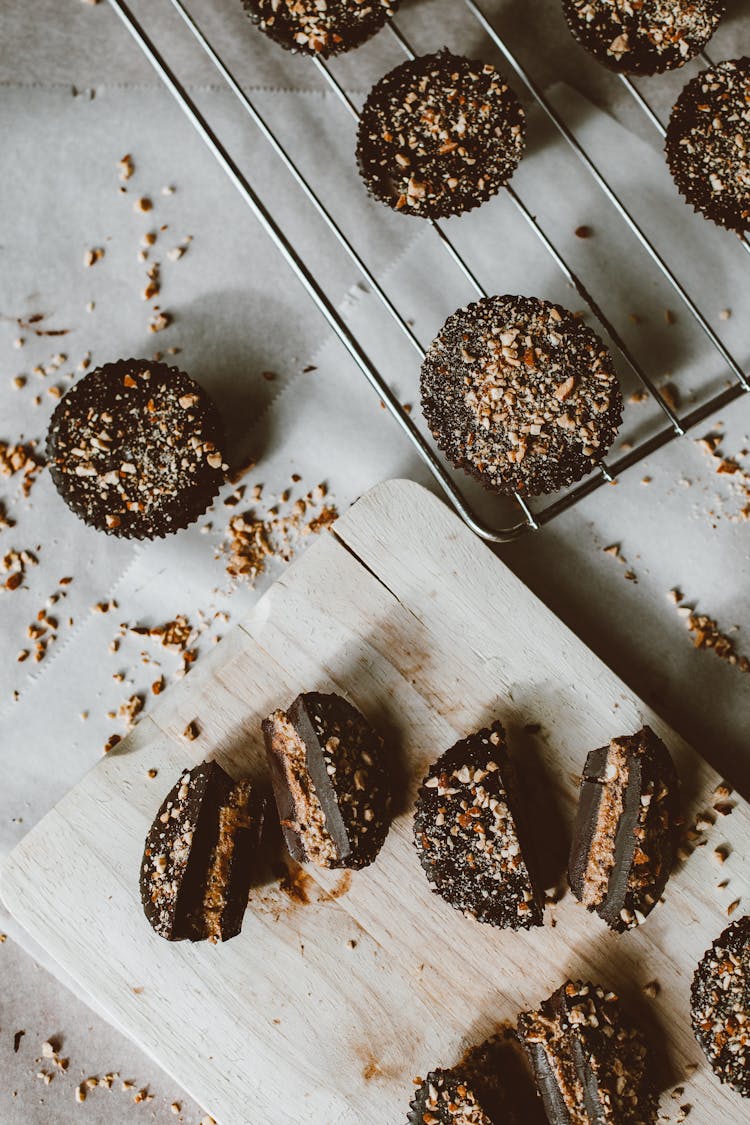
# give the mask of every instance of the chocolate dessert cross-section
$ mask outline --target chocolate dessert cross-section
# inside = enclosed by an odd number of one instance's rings
[[[226,941],[240,932],[262,832],[265,800],[246,778],[235,783],[216,762],[204,762],[190,770],[185,770],[162,804],[147,836],[141,867],[140,888],[145,916],[154,930],[167,940]]]
[[[656,1090],[647,1065],[647,1047],[643,1033],[624,1018],[616,995],[590,983],[568,981],[535,1011],[523,1013],[518,1020],[519,1038],[528,1055],[549,1122],[553,1125],[647,1125],[656,1120],[657,1106]]]
[[[594,911],[615,931],[621,932],[643,923],[664,891],[673,864],[677,842],[679,807],[679,785],[676,771],[667,748],[648,726],[634,735],[612,739],[609,746],[590,752],[585,763],[569,864],[569,881],[574,894],[590,911]]]
[[[371,864],[382,846],[390,824],[390,786],[382,739],[359,711],[339,695],[310,692],[299,695],[287,711],[277,710],[262,723],[272,782],[282,828],[289,852],[297,862],[311,862],[323,868],[360,868]]]

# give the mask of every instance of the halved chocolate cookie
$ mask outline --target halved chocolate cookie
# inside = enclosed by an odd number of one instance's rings
[[[390,786],[382,739],[355,707],[338,695],[313,692],[300,694],[287,711],[276,710],[262,725],[278,811],[287,846],[293,859],[327,868],[360,868],[372,863],[387,836],[390,820]]]
[[[523,814],[517,780],[507,751],[503,726],[498,722],[462,740],[435,761],[418,794],[414,828],[415,847],[432,889],[457,909],[479,921],[506,928],[529,928],[543,924],[542,896],[535,885],[525,850],[522,846]]]
[[[679,805],[679,782],[669,751],[648,726],[635,735],[612,739],[608,747],[595,750],[588,755],[581,784],[578,810],[569,862],[569,881],[574,894],[591,911],[595,911],[615,931],[622,932],[643,922],[663,893],[672,867],[677,844]]]
[[[140,885],[143,908],[149,923],[160,936],[172,941],[227,940],[240,932],[263,824],[265,799],[256,792],[247,778],[235,783],[216,762],[204,762],[190,770],[186,770],[164,800],[147,837],[141,868]]]
[[[523,1013],[518,1020],[519,1038],[528,1055],[550,1125],[646,1125],[656,1120],[658,1104],[655,1084],[647,1066],[647,1045],[643,1033],[625,1018],[616,995],[588,982],[568,981],[535,1011]]]
[[[694,974],[691,993],[691,1010],[693,1031],[711,1066],[720,1081],[728,1084],[745,1098],[750,1098],[750,916],[745,916],[728,926],[702,958]]]

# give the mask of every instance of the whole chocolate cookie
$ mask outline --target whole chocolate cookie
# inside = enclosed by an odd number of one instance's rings
[[[563,0],[563,10],[572,34],[599,62],[616,72],[638,75],[652,75],[680,67],[704,49],[725,12],[724,0]]]
[[[264,33],[288,50],[326,57],[342,53],[357,47],[379,31],[395,12],[401,0],[243,0],[244,7],[252,20]]]
[[[73,512],[91,526],[121,537],[144,539],[160,537],[186,527],[207,510],[223,482],[227,467],[221,452],[225,434],[218,411],[205,391],[184,373],[161,363],[131,359],[108,364],[85,375],[63,396],[52,415],[47,436],[47,452],[51,476],[60,495]]]
[[[656,1085],[649,1070],[647,1045],[643,1033],[626,1018],[614,993],[587,982],[569,980],[536,1010],[524,1013],[518,1019],[519,1038],[528,1055],[550,1125],[649,1125],[657,1119],[658,1102]]]
[[[750,1098],[750,916],[745,916],[728,926],[702,958],[694,974],[691,993],[691,1010],[693,1031],[719,1081],[730,1085],[745,1098]]]
[[[750,57],[722,62],[702,72],[686,85],[673,109],[667,130],[665,150],[668,164],[678,190],[695,211],[721,226],[739,232],[750,230]]]
[[[486,297],[450,316],[427,352],[421,371],[421,399],[424,416],[439,447],[453,464],[479,479],[486,488],[503,493],[522,492],[533,495],[554,491],[578,480],[604,458],[621,422],[622,398],[612,359],[601,339],[564,308],[536,298],[509,296]]]
[[[240,932],[257,857],[266,802],[246,778],[235,783],[217,763],[210,760],[184,772],[168,794],[157,813],[146,840],[140,874],[141,899],[147,920],[160,936],[171,941],[227,940]]]
[[[543,924],[543,898],[535,884],[524,845],[523,807],[517,779],[507,751],[502,723],[498,722],[460,741],[433,764],[419,791],[414,822],[414,838],[418,855],[432,889],[454,908],[479,921],[510,929],[529,928]]]
[[[360,868],[372,863],[384,842],[390,825],[390,784],[382,739],[356,708],[339,695],[312,692],[300,694],[286,712],[278,710],[262,723],[264,738],[281,825],[290,855],[299,862],[311,862],[325,868]]]
[[[491,64],[452,55],[446,50],[404,62],[382,78],[371,91],[362,111],[358,133],[357,156],[360,172],[371,194],[397,211],[432,219],[455,215],[471,209],[495,194],[508,182],[522,157],[525,141],[525,114],[515,94]]]
[[[642,923],[661,897],[673,866],[679,831],[679,782],[668,749],[648,726],[633,736],[613,738],[607,747],[593,751],[588,755],[584,769],[569,864],[569,881],[574,894],[591,911],[595,911],[613,930],[621,932]]]

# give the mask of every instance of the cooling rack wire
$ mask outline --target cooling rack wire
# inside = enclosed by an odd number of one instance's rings
[[[550,120],[676,294],[731,373],[731,382],[692,410],[680,413],[660,392],[594,298],[510,184],[503,189],[521,218],[526,222],[569,284],[573,286],[631,371],[656,402],[664,417],[663,427],[612,460],[606,461],[566,493],[542,503],[535,511],[521,494],[515,493],[516,516],[502,526],[493,525],[478,515],[438,454],[412,419],[268,210],[134,14],[122,0],[109,0],[109,3],[311,298],[326,322],[385,405],[462,519],[480,538],[498,544],[540,528],[603,485],[614,482],[620,474],[684,434],[750,390],[750,381],[680,281],[541,89],[525,69],[475,0],[462,0],[469,14],[477,21],[528,94]],[[412,329],[252,101],[181,0],[163,0],[174,9],[245,111],[271,147],[421,360],[426,353]],[[430,223],[444,250],[464,276],[477,298],[489,295],[438,220]],[[355,120],[360,113],[328,63],[317,56],[310,61]],[[621,81],[654,128],[664,137],[666,127],[631,79],[621,74]],[[415,58],[415,50],[392,18],[387,27],[406,58]],[[750,254],[750,242],[744,237],[737,243]],[[700,57],[706,66],[714,65],[704,52]]]

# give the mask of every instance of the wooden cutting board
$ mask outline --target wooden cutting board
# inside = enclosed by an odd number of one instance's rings
[[[465,1048],[551,993],[567,975],[588,977],[616,989],[666,1050],[667,1082],[686,1085],[675,1101],[667,1088],[662,1105],[675,1121],[680,1104],[692,1103],[689,1125],[747,1122],[748,1104],[715,1080],[693,1039],[689,1023],[689,985],[698,957],[727,924],[726,905],[741,892],[740,859],[750,839],[750,809],[740,801],[708,831],[670,880],[665,899],[640,930],[617,937],[569,895],[547,911],[547,926],[530,933],[503,932],[466,919],[430,893],[411,843],[411,809],[416,788],[430,761],[464,734],[500,716],[525,774],[535,822],[544,836],[549,886],[562,878],[580,771],[587,751],[648,722],[667,741],[683,779],[687,823],[716,803],[717,775],[527,590],[434,496],[410,481],[381,484],[362,499],[268,591],[253,611],[17,847],[3,870],[2,895],[11,912],[123,1029],[223,1125],[398,1123],[404,1121],[414,1076],[457,1060]],[[300,690],[333,690],[347,694],[393,741],[403,768],[397,786],[397,816],[386,845],[373,867],[353,874],[300,869],[253,892],[241,936],[225,945],[168,945],[150,930],[141,911],[137,878],[145,835],[161,800],[184,767],[212,755],[232,772],[264,770],[260,722],[276,706],[287,706]],[[721,868],[712,853],[719,843],[736,851]],[[192,719],[202,731],[193,743],[181,735]],[[655,979],[661,990],[647,999],[642,987]],[[685,1067],[701,1064],[688,1081]]]

